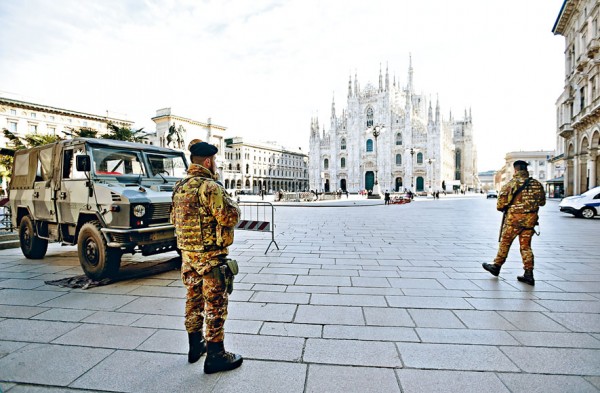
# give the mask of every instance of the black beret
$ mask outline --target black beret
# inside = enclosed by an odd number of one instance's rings
[[[215,146],[206,142],[198,142],[189,147],[190,152],[192,156],[205,157],[209,157],[214,155],[218,152],[218,148]]]
[[[528,166],[528,163],[525,161],[522,160],[518,160],[514,162],[513,166]]]

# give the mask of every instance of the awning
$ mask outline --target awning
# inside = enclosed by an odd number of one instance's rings
[[[552,179],[546,181],[547,184],[563,184],[564,182],[564,176],[562,176]]]

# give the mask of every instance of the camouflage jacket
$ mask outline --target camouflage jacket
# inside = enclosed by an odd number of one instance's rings
[[[221,185],[216,182],[216,177],[208,169],[196,164],[191,164],[187,176],[177,183],[173,192],[173,206],[171,214],[171,221],[175,227],[178,248],[181,250],[201,253],[202,262],[215,258],[220,255],[228,255],[227,247],[233,243],[234,235],[234,227],[239,220],[240,212],[236,202],[231,199]]]
[[[526,170],[521,170],[516,172],[512,179],[502,188],[498,196],[497,207],[497,211],[505,211],[508,206],[508,209],[505,223],[509,225],[520,226],[526,228],[533,228],[538,219],[538,211],[540,206],[544,206],[546,202],[544,189],[541,183],[534,179],[530,179],[529,183],[515,198],[514,195],[517,190],[529,177],[529,172]]]

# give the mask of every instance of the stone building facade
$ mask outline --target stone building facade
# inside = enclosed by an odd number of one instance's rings
[[[240,137],[232,137],[226,138],[226,127],[214,124],[210,118],[205,122],[194,120],[174,114],[170,108],[158,109],[152,120],[156,123],[156,133],[151,136],[153,143],[165,147],[187,151],[188,144],[194,139],[199,139],[217,146],[219,150],[216,159],[221,180],[226,189],[243,191],[249,193],[258,193],[263,190],[267,192],[276,191],[302,191],[308,189],[307,156],[300,151],[294,151],[273,143],[262,143],[250,141]]]
[[[520,160],[527,162],[529,175],[540,182],[546,189],[547,181],[554,178],[556,176],[555,167],[550,161],[554,155],[555,151],[516,151],[507,153],[505,157],[505,163],[501,170],[496,172],[496,182],[495,186],[498,191],[514,176],[514,169],[513,165],[515,161]]]
[[[338,115],[333,101],[327,131],[324,124],[321,130],[317,117],[311,120],[310,132],[309,173],[310,189],[320,191],[346,190],[354,192],[377,189],[379,184],[380,192],[410,190],[420,192],[428,192],[445,189],[478,189],[477,153],[473,136],[473,124],[470,110],[466,111],[462,119],[455,119],[451,114],[446,120],[442,116],[438,99],[433,110],[432,102],[426,95],[417,93],[413,83],[413,67],[409,64],[407,84],[403,87],[395,79],[391,82],[387,68],[384,76],[380,68],[378,86],[368,83],[362,88],[356,75],[348,81],[347,107]]]
[[[565,195],[579,194],[600,184],[600,3],[596,0],[565,0],[552,30],[555,35],[562,35],[565,39],[565,73],[564,88],[556,103],[557,113],[556,148],[556,156],[552,161],[558,166],[564,168],[564,187]]]
[[[97,130],[100,135],[107,133],[109,123],[122,127],[131,128],[134,123],[128,120],[106,115],[92,114],[13,99],[6,97],[0,97],[0,130],[6,129],[15,135],[22,137],[28,134],[55,135],[65,138],[70,137],[65,132],[75,129],[86,128]],[[1,131],[0,134],[0,147],[6,147],[8,142]],[[6,190],[7,178],[3,176],[1,190]]]

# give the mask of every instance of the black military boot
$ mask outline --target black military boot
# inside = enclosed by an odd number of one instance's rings
[[[203,354],[207,351],[206,347],[206,343],[203,338],[202,332],[193,332],[188,334],[189,345],[188,360],[189,363],[194,363],[198,361]]]
[[[236,354],[225,351],[223,341],[219,342],[207,342],[207,355],[204,364],[204,371],[206,374],[210,374],[222,371],[227,371],[232,370],[242,365],[243,359],[241,355]]]
[[[524,270],[524,274],[521,276],[517,276],[518,281],[523,282],[532,286],[534,286],[535,282],[532,269],[528,269]]]
[[[482,266],[485,270],[491,273],[492,275],[497,276],[499,275],[501,268],[501,266],[496,264],[483,263]]]

